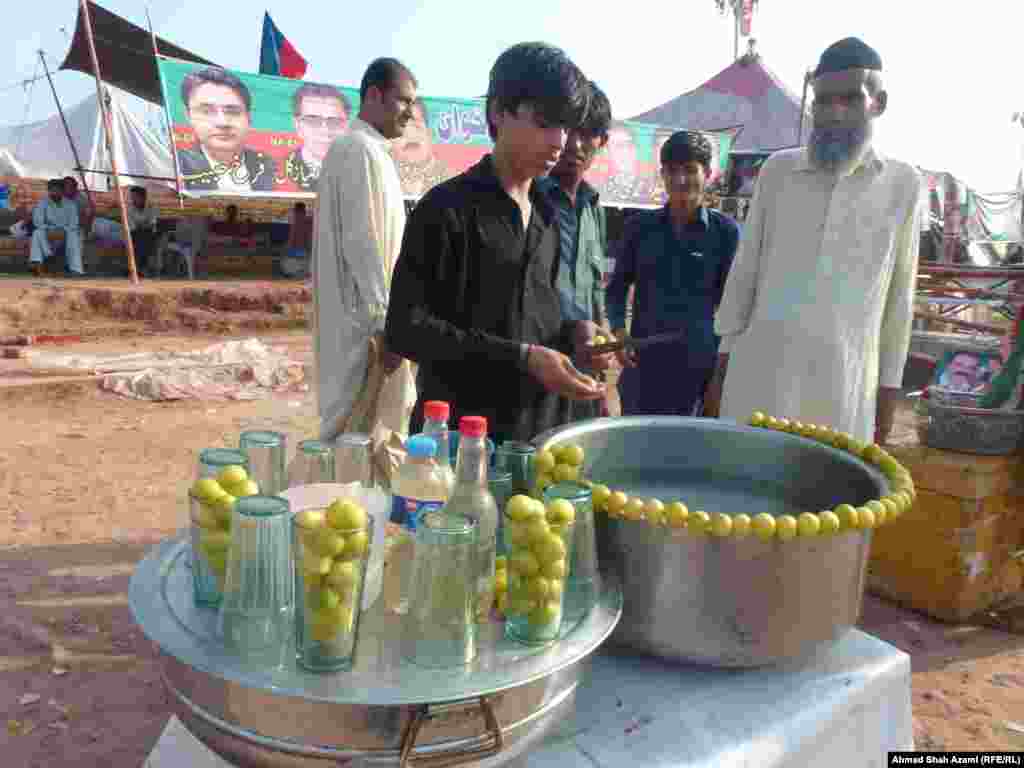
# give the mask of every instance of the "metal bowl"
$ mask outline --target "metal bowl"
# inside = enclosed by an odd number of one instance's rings
[[[699,536],[680,530],[597,516],[597,537],[602,570],[615,572],[624,589],[623,617],[608,643],[658,657],[723,667],[754,667],[810,656],[827,647],[856,624],[860,612],[870,540],[870,531],[789,540]],[[888,485],[880,471],[847,453],[795,435],[708,419],[669,417],[633,417],[590,420],[547,432],[534,441],[543,448],[573,442],[585,449],[585,476],[636,497],[682,500],[691,509],[709,512],[790,514],[831,509],[842,503],[861,504],[887,494]]]
[[[979,455],[1001,456],[1016,453],[1024,443],[1024,410],[1012,410],[986,409],[952,405],[934,400],[934,393],[931,399],[919,399],[916,408],[918,437],[922,444],[942,450]]]

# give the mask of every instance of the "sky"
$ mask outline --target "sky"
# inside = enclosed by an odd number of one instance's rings
[[[604,4],[590,0],[516,0],[507,3],[461,0],[389,0],[364,4],[323,0],[239,0],[217,3],[206,0],[100,0],[101,5],[145,28],[147,9],[157,34],[223,66],[257,72],[263,13],[268,10],[281,30],[311,64],[306,79],[356,87],[368,62],[381,55],[397,56],[414,70],[424,96],[476,97],[484,93],[491,64],[504,48],[524,40],[542,40],[561,46],[609,96],[616,118],[627,119],[699,86],[734,60],[732,19],[719,15],[713,0],[641,0]],[[858,36],[880,51],[891,108],[877,123],[877,145],[888,154],[929,169],[949,171],[981,192],[1012,190],[1024,159],[1024,127],[1011,123],[1013,112],[1024,111],[1024,95],[1020,95],[1019,33],[1024,7],[1018,0],[973,0],[966,4],[926,0],[760,0],[753,22],[753,34],[764,63],[799,96],[805,71],[813,68],[822,50],[841,37]],[[44,119],[56,111],[46,80],[27,86],[18,83],[40,73],[37,51],[42,49],[55,70],[68,49],[77,14],[78,0],[37,0],[27,3],[6,3],[0,41],[9,63],[0,73],[0,126]],[[66,108],[95,92],[94,81],[78,72],[55,72],[55,87]],[[159,121],[160,113],[132,99],[140,114]]]

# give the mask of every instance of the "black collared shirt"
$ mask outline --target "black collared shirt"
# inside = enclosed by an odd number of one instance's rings
[[[422,429],[422,404],[429,400],[443,400],[452,404],[454,429],[462,415],[487,416],[490,436],[498,442],[508,439],[529,440],[542,431],[568,422],[569,401],[547,392],[520,366],[520,344],[537,344],[569,352],[569,326],[563,320],[556,280],[559,254],[559,237],[551,204],[534,184],[531,189],[532,215],[524,230],[520,208],[501,186],[489,154],[470,170],[432,188],[417,205],[408,220],[391,288],[386,325],[387,343],[394,352],[418,363],[418,400],[411,422],[411,433]]]

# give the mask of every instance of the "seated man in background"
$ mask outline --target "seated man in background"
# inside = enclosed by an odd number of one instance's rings
[[[289,235],[286,250],[286,254],[281,263],[281,271],[288,277],[299,277],[307,275],[309,271],[313,220],[308,214],[306,204],[298,201],[293,208],[289,224]]]
[[[135,186],[130,189],[130,204],[127,209],[127,215],[137,268],[146,276],[151,276],[160,272],[160,266],[154,264],[154,248],[156,240],[156,228],[158,213],[155,208],[147,205],[147,190],[143,187]]]
[[[64,236],[67,272],[74,276],[84,276],[82,261],[82,242],[78,214],[78,206],[64,197],[64,181],[60,179],[53,179],[48,182],[48,196],[40,201],[34,209],[32,218],[34,229],[32,234],[30,258],[32,272],[39,278],[44,274],[43,262],[54,254],[49,238],[52,233],[62,232]]]

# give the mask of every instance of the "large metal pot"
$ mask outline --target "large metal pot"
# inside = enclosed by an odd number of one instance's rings
[[[621,614],[621,592],[615,583],[606,584],[593,611],[575,626],[565,627],[557,643],[545,648],[525,647],[504,639],[502,623],[478,624],[478,657],[469,667],[439,670],[412,667],[402,656],[401,620],[384,610],[382,599],[364,613],[353,670],[329,674],[312,674],[299,669],[292,658],[277,668],[235,655],[222,644],[216,630],[216,612],[193,604],[187,540],[166,540],[149,553],[132,575],[128,604],[146,635],[159,645],[162,672],[175,712],[189,731],[212,750],[233,764],[254,768],[328,768],[332,766],[507,766],[573,712],[576,692],[591,654],[603,643]]]
[[[602,570],[615,572],[624,589],[623,617],[608,643],[659,657],[725,667],[752,667],[805,657],[831,644],[858,622],[870,541],[870,531],[790,540],[697,536],[678,530],[597,516],[597,537]],[[889,491],[882,473],[848,453],[794,435],[715,420],[671,417],[633,417],[593,420],[550,431],[534,440],[541,447],[575,442],[585,450],[585,476],[632,496],[684,501],[690,509],[709,512],[792,514],[831,509],[842,503],[860,505]]]

